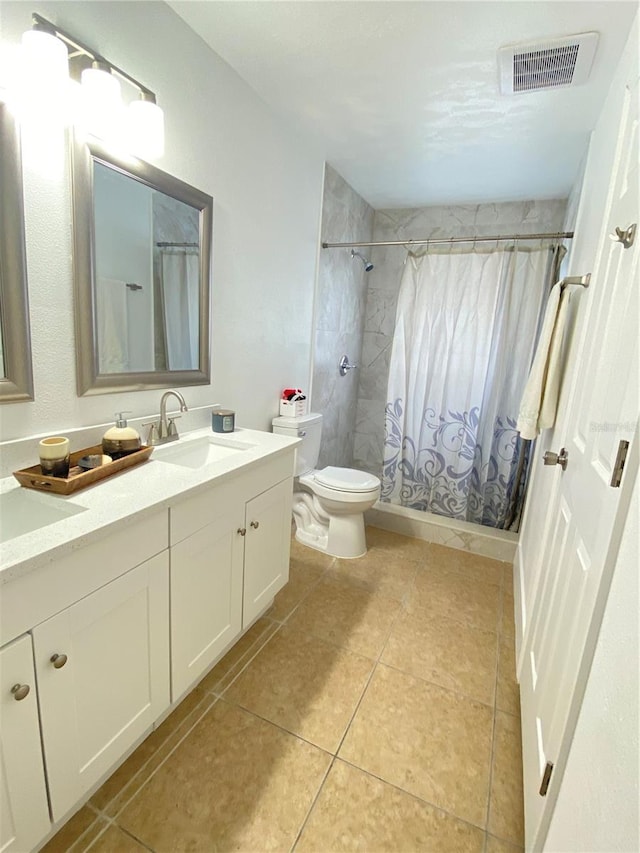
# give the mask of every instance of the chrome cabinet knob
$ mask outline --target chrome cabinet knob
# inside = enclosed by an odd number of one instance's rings
[[[257,530],[259,527],[259,522],[257,521],[253,521],[249,523],[251,527]]]
[[[65,666],[68,659],[66,654],[53,654],[50,659],[53,664],[54,668],[59,669]]]
[[[556,453],[551,451],[545,451],[543,458],[543,462],[545,466],[560,465],[563,470],[566,470],[568,459],[568,453],[565,448],[561,448],[560,452]]]
[[[245,536],[246,534],[246,528],[244,527],[242,527],[237,529],[237,533],[242,536]]]
[[[30,691],[30,686],[26,684],[16,684],[11,688],[11,692],[13,695],[15,700],[20,701],[26,698]]]

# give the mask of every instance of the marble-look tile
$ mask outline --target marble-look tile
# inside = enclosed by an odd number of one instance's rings
[[[91,853],[145,853],[148,848],[139,843],[135,838],[115,825],[111,825],[97,840],[90,848]]]
[[[69,819],[47,843],[42,849],[41,853],[65,853],[70,850],[81,851],[85,849],[107,825],[107,822],[87,806],[84,806]]]
[[[520,717],[520,695],[516,675],[515,643],[513,638],[503,635],[500,641],[499,649],[498,678],[496,694],[496,708]]]
[[[282,621],[286,620],[317,583],[323,573],[323,569],[306,566],[308,565],[298,563],[294,558],[290,563],[289,572],[289,579],[286,585],[275,597],[272,608],[268,612],[268,617],[277,621]]]
[[[483,581],[477,581],[455,572],[432,568],[419,570],[407,605],[409,609],[422,608],[436,612],[443,616],[489,632],[497,632],[500,609],[500,601],[501,591],[499,587]]]
[[[269,618],[259,618],[202,680],[199,685],[199,689],[209,692],[221,694],[251,659],[266,643],[277,630],[279,626],[270,618],[273,611],[269,610]]]
[[[514,596],[505,590],[503,595],[502,606],[501,633],[505,636],[513,638],[515,637],[515,609]]]
[[[285,627],[278,632],[228,690],[224,697],[330,752],[335,753],[371,673],[372,661],[297,630]]]
[[[392,624],[400,609],[399,601],[377,594],[373,594],[350,584],[326,578],[317,585],[298,608],[289,621],[291,627],[312,635],[324,641],[343,647],[363,656],[376,659],[382,650]]]
[[[377,550],[371,548],[364,557],[356,559],[337,559],[326,575],[362,588],[372,593],[377,593],[401,601],[409,594],[418,571],[418,563],[402,554]]]
[[[369,287],[367,293],[364,331],[378,333],[391,338],[394,333],[396,318],[397,295],[384,290]]]
[[[162,724],[150,734],[130,756],[106,781],[91,797],[90,802],[94,807],[111,817],[115,816],[126,802],[144,783],[148,777],[174,749],[180,741],[212,705],[216,698],[208,694],[202,688],[198,687],[187,695]]]
[[[524,846],[524,814],[522,780],[522,753],[520,723],[519,718],[497,710],[495,721],[494,748],[489,814],[487,830],[499,838],[520,846]]]
[[[494,701],[497,654],[497,634],[478,630],[438,615],[431,610],[417,609],[411,613],[404,613],[394,626],[381,658],[383,663],[412,675],[464,694],[475,700],[492,706]]]
[[[362,399],[386,401],[388,380],[392,341],[390,337],[377,333],[365,332],[363,336],[363,343],[359,389],[359,395]]]
[[[357,402],[355,425],[356,431],[361,434],[370,436],[380,444],[384,441],[385,422],[385,405],[384,401],[376,400],[367,400],[360,398]]]
[[[446,853],[482,853],[484,841],[483,832],[454,818],[410,795],[337,759],[329,773],[296,847],[297,853],[323,853],[343,851],[365,851],[371,853],[386,851],[439,851]]]
[[[502,585],[505,569],[510,568],[507,564],[492,559],[449,547],[433,544],[426,553],[424,567],[426,569],[441,569],[461,574],[471,579],[488,583],[498,586]]]
[[[382,458],[380,455],[380,443],[374,436],[361,434],[356,431],[353,436],[353,467],[360,470],[372,473],[381,480],[382,474]]]
[[[493,711],[488,707],[460,695],[378,664],[375,672],[340,750],[339,756],[354,765],[467,821],[484,829],[489,789],[489,773]]]
[[[152,849],[209,853],[214,847],[218,850],[290,850],[323,779],[330,762],[331,756],[253,715],[221,700],[204,718],[121,814],[118,824]]]

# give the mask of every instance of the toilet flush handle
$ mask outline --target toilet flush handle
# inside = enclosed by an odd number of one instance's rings
[[[302,430],[302,429],[297,432],[298,437],[302,438],[306,436],[306,430]]]

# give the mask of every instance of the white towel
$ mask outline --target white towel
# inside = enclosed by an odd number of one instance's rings
[[[541,430],[552,427],[555,422],[562,367],[560,360],[565,327],[568,315],[569,292],[556,283],[550,293],[538,345],[521,402],[516,428],[524,439],[535,439]]]
[[[106,374],[127,372],[129,367],[128,325],[127,304],[127,289],[124,281],[100,277],[97,281],[97,311],[98,355],[99,373]]]

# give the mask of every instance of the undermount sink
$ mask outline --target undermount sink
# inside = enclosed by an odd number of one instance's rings
[[[201,438],[185,441],[166,448],[158,448],[154,458],[160,461],[195,469],[220,461],[253,448],[254,444],[231,439],[225,439],[214,437],[201,437]]]
[[[0,495],[0,542],[5,542],[27,533],[31,533],[85,511],[86,508],[50,495],[43,495],[22,488],[11,490]]]

